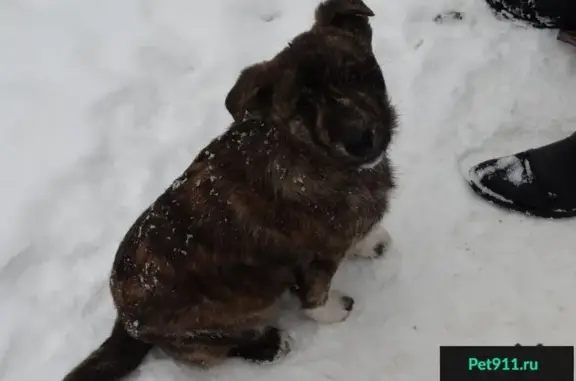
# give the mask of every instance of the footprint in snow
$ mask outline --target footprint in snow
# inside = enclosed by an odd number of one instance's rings
[[[439,23],[443,23],[453,21],[459,21],[464,19],[464,15],[462,12],[454,11],[447,11],[449,12],[444,12],[439,14],[434,18],[434,22]]]

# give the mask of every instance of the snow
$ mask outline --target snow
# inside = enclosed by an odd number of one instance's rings
[[[356,298],[355,310],[346,322],[321,326],[292,311],[281,321],[295,341],[293,352],[275,365],[257,366],[233,360],[209,371],[190,368],[154,351],[130,380],[351,380],[427,380],[438,373],[439,345],[573,344],[576,288],[575,221],[546,221],[504,212],[472,196],[461,176],[461,168],[496,155],[505,155],[562,138],[576,127],[574,48],[556,41],[555,31],[539,31],[496,19],[481,0],[366,0],[374,12],[374,44],[392,98],[400,114],[400,129],[391,150],[400,183],[385,223],[395,242],[384,260],[347,262],[339,273],[334,286]],[[107,279],[116,247],[133,220],[172,182],[209,140],[224,130],[231,120],[223,105],[225,96],[242,67],[274,55],[291,37],[309,27],[316,2],[301,0],[124,1],[14,0],[0,3],[0,171],[2,175],[0,246],[0,381],[33,381],[58,380],[104,340],[112,325],[113,311]],[[464,20],[433,21],[438,12],[462,11]]]
[[[520,159],[515,156],[507,156],[499,159],[495,164],[496,168],[501,169],[506,169],[506,173],[511,183],[517,186],[528,183],[532,181],[533,177],[528,160],[523,160],[527,164],[524,168],[523,163]]]

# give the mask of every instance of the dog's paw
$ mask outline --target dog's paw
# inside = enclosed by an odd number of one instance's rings
[[[315,321],[328,324],[333,323],[342,322],[348,317],[353,309],[354,303],[354,299],[337,291],[331,291],[325,304],[316,308],[306,309],[303,310],[306,316]]]
[[[273,361],[277,361],[287,356],[291,351],[294,345],[294,341],[292,337],[288,334],[287,333],[282,331],[281,333],[280,342],[277,353],[274,357]]]
[[[378,226],[373,230],[364,238],[351,247],[347,255],[353,258],[375,258],[382,257],[391,245],[392,239],[388,231],[384,227]]]

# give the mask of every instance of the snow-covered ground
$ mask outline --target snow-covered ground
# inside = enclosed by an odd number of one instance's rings
[[[576,129],[576,50],[555,40],[554,31],[537,31],[495,19],[481,0],[366,0],[373,11],[374,45],[393,99],[401,115],[401,126],[391,153],[398,170],[399,184],[386,225],[396,240],[394,248],[382,262],[345,264],[335,284],[356,298],[357,309],[347,322],[326,327],[290,315],[284,322],[297,343],[291,355],[277,364],[259,367],[235,360],[206,372],[176,363],[154,351],[131,380],[362,380],[437,380],[439,345],[574,344],[576,315],[576,221],[550,222],[506,213],[476,199],[464,185],[459,170],[478,160],[554,141]],[[203,145],[226,128],[231,119],[224,107],[224,97],[242,67],[275,54],[293,36],[309,27],[316,1],[304,0],[97,0],[9,0],[0,2],[0,159],[2,219],[0,233],[0,381],[57,381],[107,336],[114,316],[106,279],[117,245],[133,220],[188,164]],[[433,20],[437,13],[450,10],[464,11],[464,20],[437,24]]]

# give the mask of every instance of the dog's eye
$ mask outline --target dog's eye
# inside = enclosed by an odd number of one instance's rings
[[[381,90],[385,89],[384,79],[378,71],[372,70],[360,73],[356,72],[349,75],[347,79],[346,84],[351,86],[368,88],[377,90]]]
[[[371,58],[364,62],[348,68],[343,79],[343,85],[355,87],[361,87],[365,89],[381,90],[385,90],[385,82],[379,65],[375,58]]]

